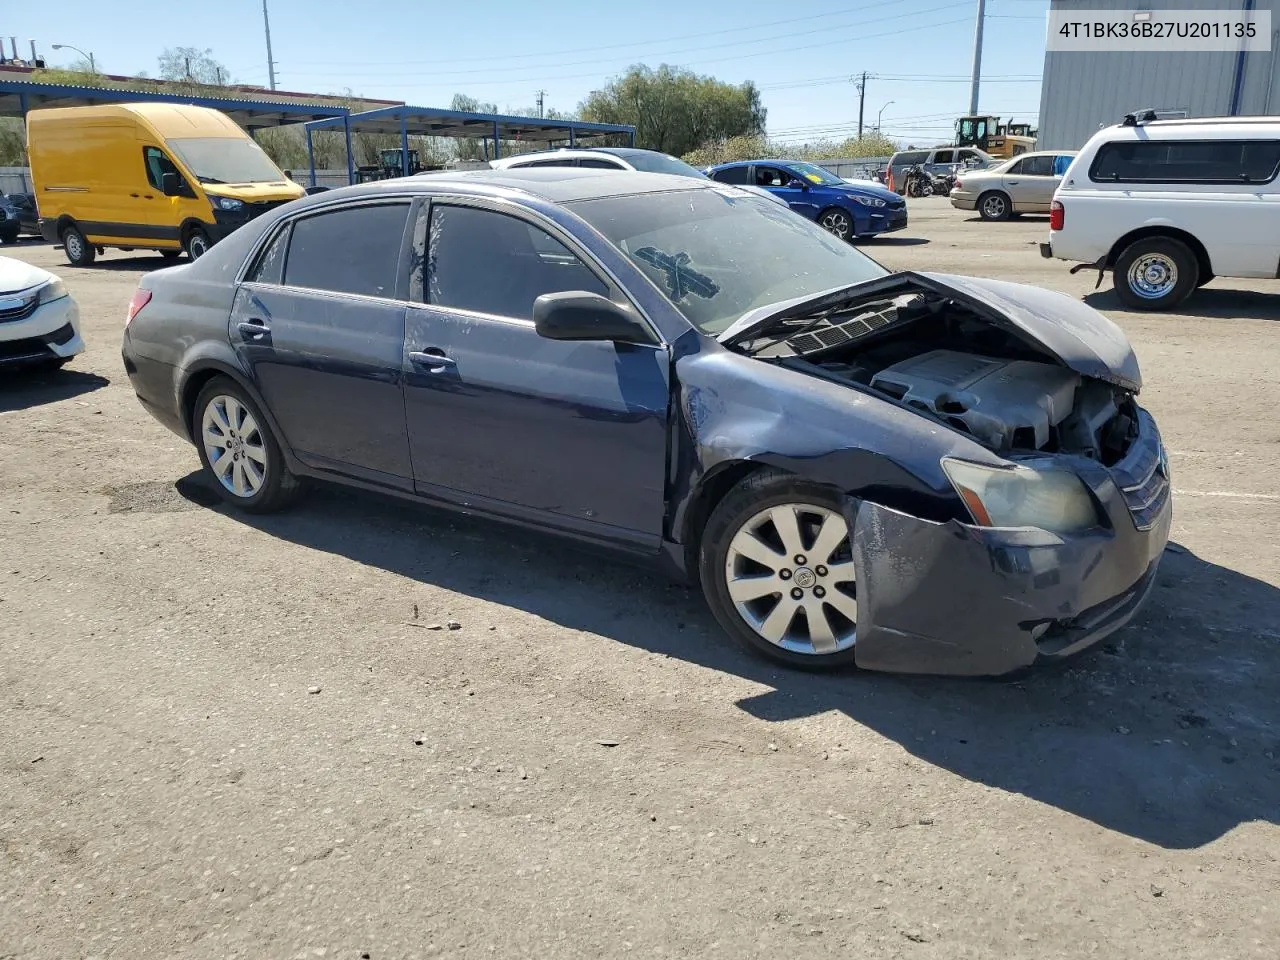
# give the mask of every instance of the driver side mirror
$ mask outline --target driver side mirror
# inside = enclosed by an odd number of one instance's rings
[[[182,184],[181,178],[178,173],[172,172],[166,172],[161,174],[161,183],[162,191],[165,196],[180,196]]]
[[[788,189],[797,189],[806,190],[810,187],[808,183],[800,179],[792,178],[787,184]]]
[[[565,341],[607,341],[631,343],[654,343],[654,338],[647,325],[631,308],[622,306],[600,295],[584,291],[570,291],[540,295],[534,300],[533,317],[536,332],[544,338]]]

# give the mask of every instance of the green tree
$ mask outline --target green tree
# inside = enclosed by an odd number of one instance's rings
[[[449,109],[462,112],[495,114],[499,111],[496,103],[482,102],[468,95],[457,93],[452,97]],[[475,138],[459,138],[454,141],[454,149],[457,159],[464,160],[482,160],[484,153],[482,140]]]
[[[224,65],[212,57],[212,49],[202,49],[191,47],[172,47],[164,50],[158,59],[160,78],[167,81],[184,82],[205,86],[225,86],[229,81],[229,72]]]
[[[601,89],[591,92],[578,109],[582,118],[594,122],[628,124],[636,127],[636,145],[677,155],[686,153],[709,141],[763,134],[766,116],[759,91],[752,82],[735,85],[664,64],[655,69],[642,65],[636,65]]]

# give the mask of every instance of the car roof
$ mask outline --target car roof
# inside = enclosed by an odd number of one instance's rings
[[[451,189],[496,196],[515,191],[555,203],[619,196],[657,193],[694,189],[715,189],[724,187],[712,181],[683,176],[623,170],[607,170],[567,167],[521,168],[436,172],[351,186],[304,197],[295,203],[331,202],[337,199],[409,192],[427,194],[447,192]]]
[[[757,158],[757,159],[742,161],[734,161],[713,165],[711,169],[720,169],[736,167],[747,166],[754,164],[792,164],[802,162],[806,162],[782,158]]]

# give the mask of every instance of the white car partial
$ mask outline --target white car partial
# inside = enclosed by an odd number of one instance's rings
[[[78,306],[59,277],[47,271],[13,258],[0,257],[0,369],[22,366],[59,367],[86,349],[80,331]]]

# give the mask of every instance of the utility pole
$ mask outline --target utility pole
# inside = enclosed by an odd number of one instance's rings
[[[544,117],[544,99],[546,91],[544,90],[539,90],[537,98],[537,106],[539,119]]]
[[[977,115],[979,107],[979,94],[985,11],[985,0],[977,0],[977,8],[975,34],[972,65],[971,90],[969,105],[969,115]]]
[[[860,141],[863,136],[863,121],[866,86],[867,74],[864,70],[859,80],[855,81],[859,94],[858,138]]]
[[[268,65],[269,87],[273,92],[276,88],[275,67],[272,51],[267,0],[263,0],[263,5],[264,27]]]

